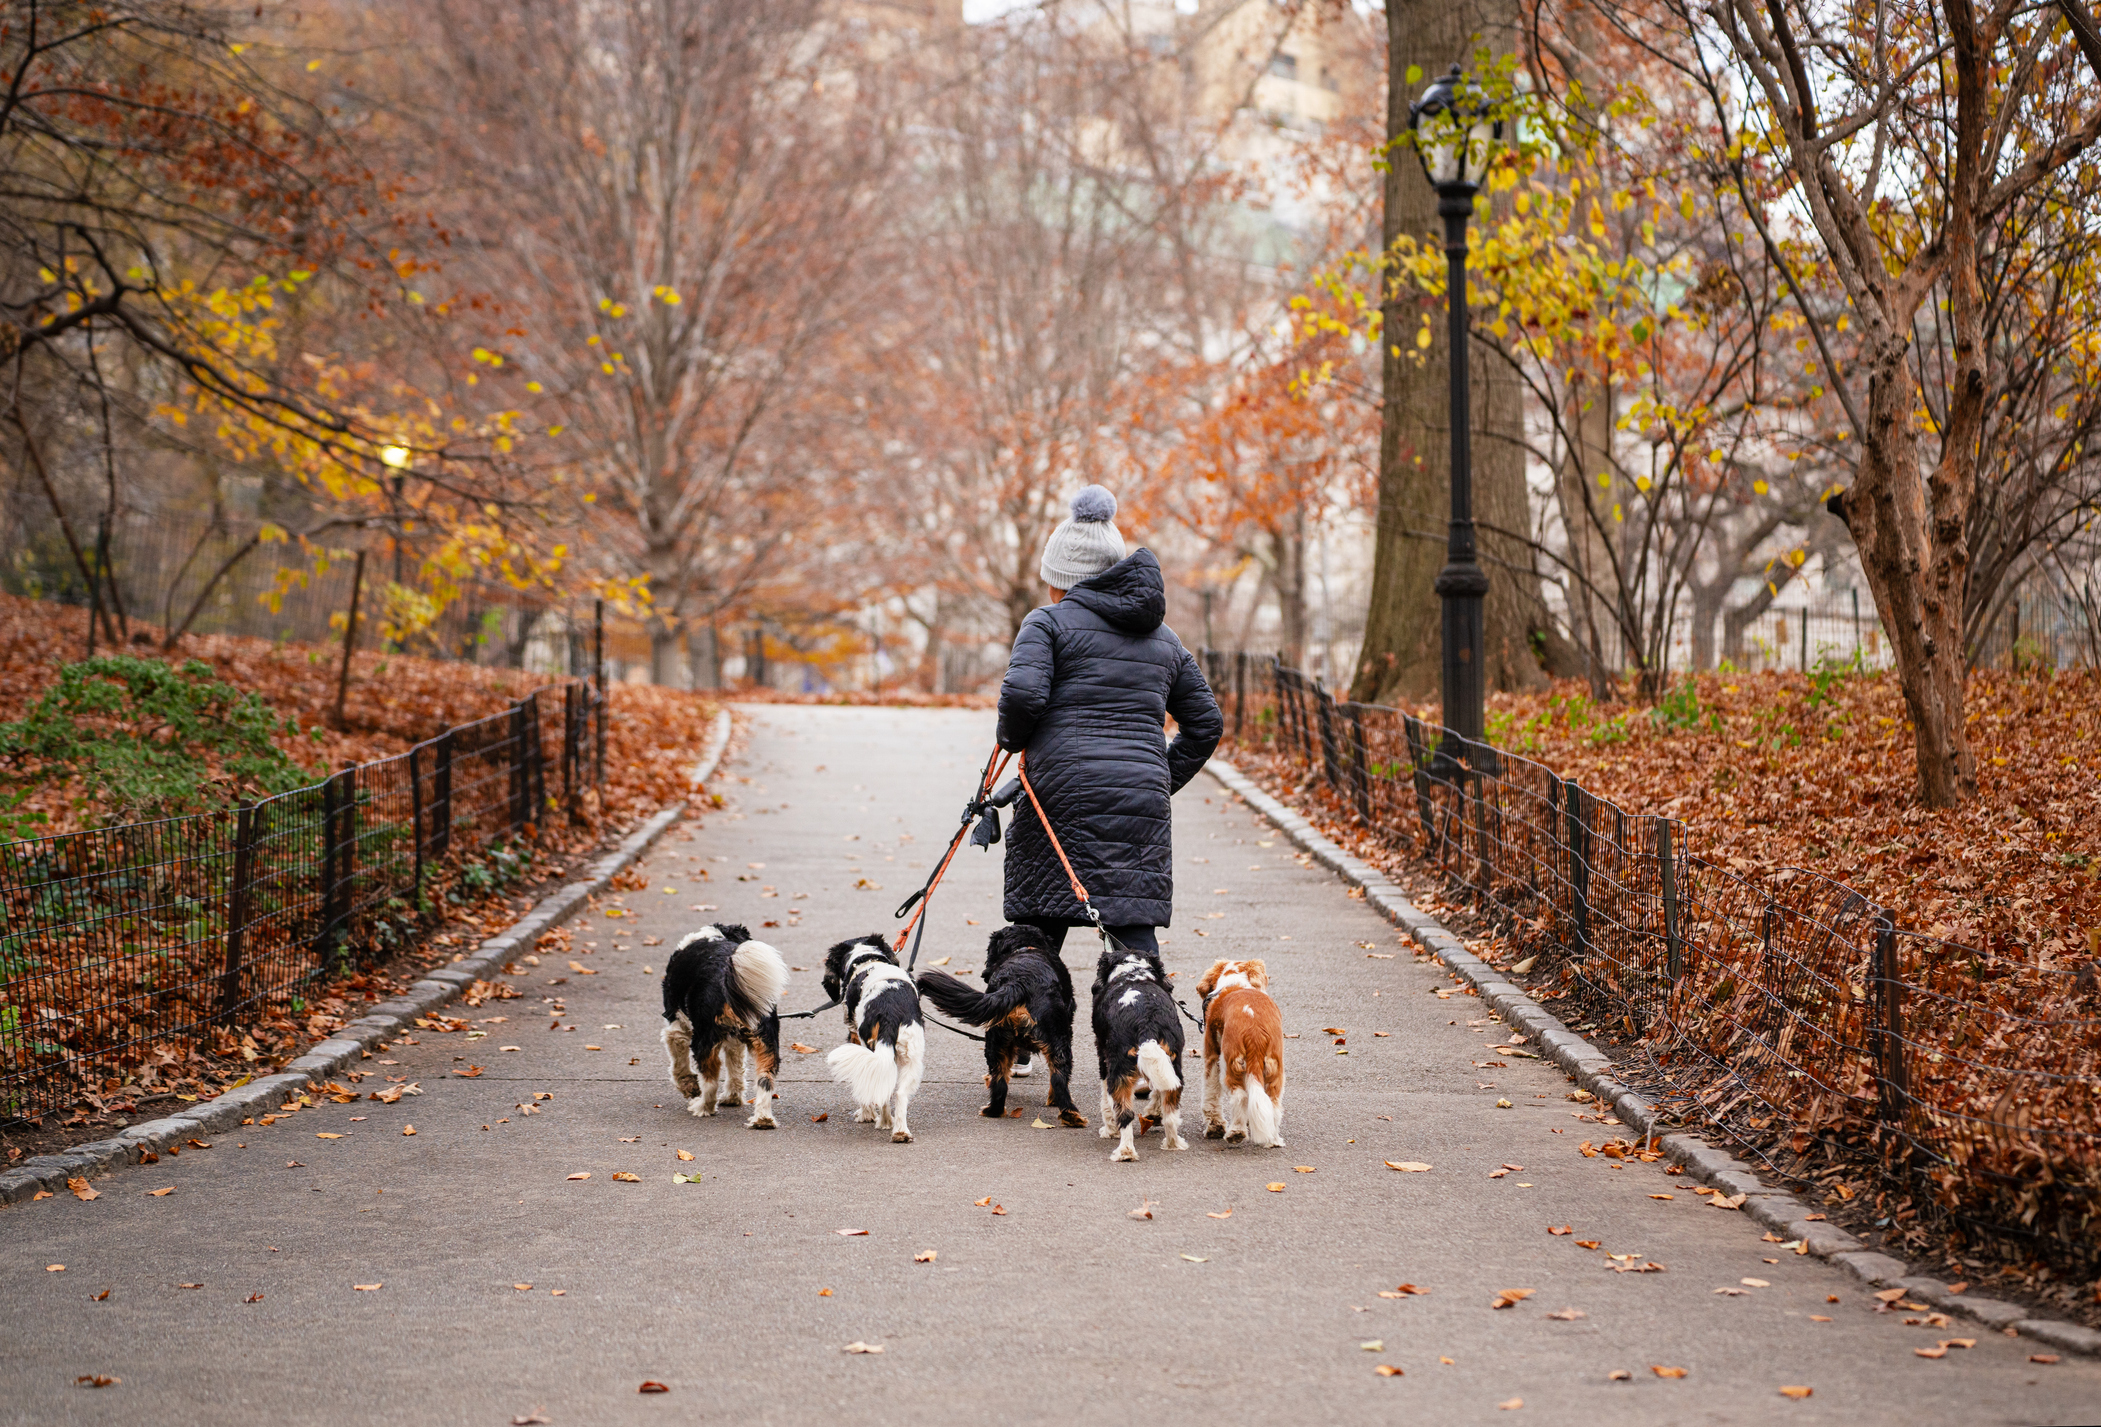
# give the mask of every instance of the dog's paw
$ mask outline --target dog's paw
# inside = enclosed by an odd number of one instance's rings
[[[1098,1132],[1101,1138],[1112,1138],[1116,1136],[1117,1131],[1113,1125],[1105,1120]]]
[[[1226,1132],[1223,1124],[1208,1124],[1204,1132],[1204,1137],[1208,1140],[1215,1140],[1224,1138]]]
[[[1061,1124],[1067,1127],[1085,1128],[1089,1122],[1085,1116],[1076,1111],[1068,1110],[1062,1110],[1059,1117]]]
[[[909,1143],[913,1142],[913,1136],[908,1130],[902,1129],[893,1130],[891,1137],[893,1143]]]
[[[1186,1139],[1177,1133],[1172,1138],[1165,1140],[1165,1148],[1174,1151],[1186,1150],[1188,1146]]]
[[[1119,1146],[1110,1157],[1112,1162],[1136,1162],[1139,1157],[1135,1149],[1127,1146]]]
[[[1247,1132],[1243,1128],[1235,1127],[1222,1133],[1226,1145],[1241,1145],[1247,1138]]]
[[[980,1110],[980,1115],[985,1118],[1000,1119],[1005,1118],[1004,1111],[996,1106],[988,1105]]]
[[[738,1106],[744,1103],[743,1097],[738,1092],[731,1091],[722,1093],[717,1104],[724,1107]]]
[[[686,1108],[691,1115],[698,1117],[704,1117],[714,1114],[713,1108],[707,1105],[703,1097],[696,1095],[688,1099]]]
[[[771,1113],[753,1116],[745,1122],[746,1127],[755,1130],[769,1130],[777,1128],[777,1122]]]
[[[1028,1078],[1032,1073],[1032,1066],[1030,1062],[1024,1060],[1016,1063],[1010,1071],[1011,1076],[1017,1078]]]

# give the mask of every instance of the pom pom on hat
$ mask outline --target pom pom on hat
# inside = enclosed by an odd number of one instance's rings
[[[1071,504],[1072,519],[1084,523],[1104,523],[1112,520],[1118,509],[1117,501],[1111,492],[1099,484],[1090,484],[1075,494]]]

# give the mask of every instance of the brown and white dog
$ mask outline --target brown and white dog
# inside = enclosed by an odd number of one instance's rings
[[[1223,1138],[1229,1145],[1248,1141],[1259,1146],[1282,1147],[1283,1037],[1279,1010],[1266,991],[1268,981],[1264,961],[1251,959],[1215,961],[1196,987],[1204,1005],[1205,1138]]]

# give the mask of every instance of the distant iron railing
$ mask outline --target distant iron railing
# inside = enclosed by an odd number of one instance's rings
[[[347,766],[309,786],[219,812],[0,844],[0,1122],[39,1116],[105,1090],[155,1057],[185,1059],[193,1041],[254,1026],[333,974],[384,960],[411,935],[425,911],[422,891],[433,866],[536,835],[550,815],[582,815],[584,794],[602,785],[606,702],[589,681],[540,687],[501,713],[447,729],[398,756]]]
[[[1320,773],[1313,792],[1384,846],[1425,860],[1528,955],[1638,1050],[1622,1071],[1687,1121],[1720,1129],[1791,1178],[1843,1183],[1848,1159],[1870,1154],[1880,1167],[1886,1220],[1900,1228],[1923,1215],[1976,1234],[2010,1237],[2091,1269],[2101,1262],[2101,1004],[2095,968],[2052,965],[2020,948],[1984,950],[1901,927],[1898,912],[1811,870],[1788,867],[1754,882],[1697,853],[1676,819],[1629,813],[1538,764],[1389,708],[1337,700],[1316,681],[1268,656],[1205,651],[1234,746]]]

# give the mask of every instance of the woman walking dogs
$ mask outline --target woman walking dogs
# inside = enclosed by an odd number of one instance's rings
[[[1220,711],[1196,660],[1163,622],[1166,606],[1162,569],[1149,549],[1127,555],[1115,525],[1116,499],[1096,484],[1074,497],[1071,514],[1048,539],[1039,568],[1052,602],[1026,616],[1015,642],[997,707],[999,746],[1025,754],[1025,770],[1076,874],[1109,932],[1128,948],[1158,956],[1156,929],[1170,924],[1172,896],[1171,797],[1203,767],[1223,733]],[[1055,950],[1068,928],[1088,922],[1063,867],[1028,799],[1017,801],[1004,863],[1006,919],[1043,928]],[[1178,726],[1172,742],[1162,736],[1168,714]]]

